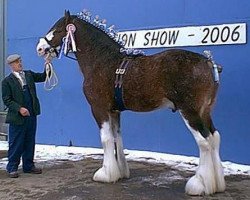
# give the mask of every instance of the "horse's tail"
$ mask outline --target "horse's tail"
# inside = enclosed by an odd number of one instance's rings
[[[206,58],[209,62],[207,63],[211,63],[208,65],[213,69],[213,73],[215,82],[219,82],[219,74],[222,73],[222,69],[223,69],[221,65],[216,63],[213,58],[212,53],[211,51],[207,50],[206,50],[203,52]]]
[[[218,72],[218,73],[222,73],[223,69],[222,65],[221,65],[217,63],[213,60],[213,61],[208,59],[209,67],[210,65],[211,69],[217,68]]]
[[[221,73],[223,68],[222,67],[221,65],[216,63],[213,58],[212,52],[209,50],[204,50],[203,52],[206,58],[210,61],[212,62],[210,63],[214,66],[212,67],[216,67],[219,73]]]

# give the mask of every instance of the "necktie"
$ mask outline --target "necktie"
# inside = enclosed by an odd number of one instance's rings
[[[26,85],[26,81],[24,72],[22,71],[20,72],[19,73],[19,74],[22,80],[22,84],[25,85]]]

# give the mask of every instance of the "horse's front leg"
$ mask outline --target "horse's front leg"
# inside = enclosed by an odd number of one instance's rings
[[[100,109],[94,110],[92,107],[92,111],[95,118],[99,126],[100,130],[100,135],[103,148],[104,152],[103,162],[103,166],[94,173],[93,179],[94,181],[107,182],[115,182],[121,178],[121,174],[118,165],[115,155],[115,147],[113,131],[113,127],[111,118],[110,113],[104,111],[98,110]]]

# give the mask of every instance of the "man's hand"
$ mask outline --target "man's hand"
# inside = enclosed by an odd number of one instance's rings
[[[19,111],[22,116],[30,116],[30,114],[28,110],[29,109],[27,109],[23,107],[21,107]]]

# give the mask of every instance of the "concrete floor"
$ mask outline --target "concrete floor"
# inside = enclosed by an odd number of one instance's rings
[[[92,179],[93,174],[102,164],[102,160],[95,160],[91,158],[87,158],[83,160],[74,162],[62,160],[50,162],[39,163],[39,167],[43,167],[43,174],[39,175],[25,174],[20,170],[20,177],[16,179],[12,179],[8,178],[4,170],[0,170],[0,199],[3,200],[52,200],[185,200],[245,200],[250,199],[250,176],[227,176],[226,179],[227,188],[225,192],[216,194],[210,196],[196,197],[189,196],[184,193],[184,189],[186,182],[193,173],[174,170],[163,164],[151,164],[143,162],[135,162],[130,161],[129,164],[131,175],[129,179],[121,180],[113,184],[107,184],[95,182]]]

